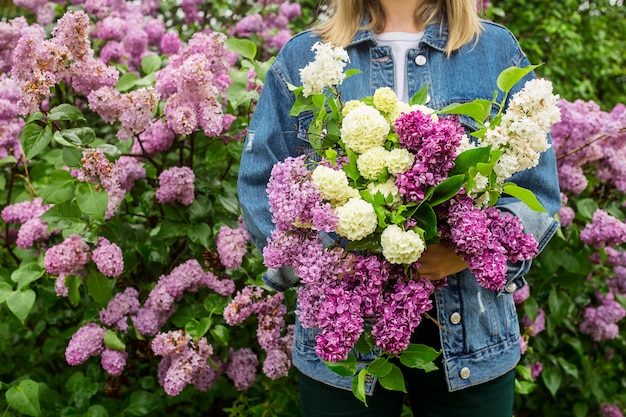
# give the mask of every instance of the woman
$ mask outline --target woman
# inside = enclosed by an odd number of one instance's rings
[[[333,0],[330,18],[313,30],[296,35],[283,47],[269,72],[246,138],[239,179],[239,195],[248,229],[256,246],[262,250],[273,228],[266,191],[271,169],[276,162],[310,151],[306,133],[312,115],[288,116],[295,98],[287,86],[300,84],[299,70],[315,58],[311,48],[318,40],[347,48],[350,60],[347,68],[358,68],[362,73],[346,80],[341,86],[343,102],[372,95],[378,87],[391,86],[404,102],[424,85],[428,85],[428,106],[435,109],[476,99],[492,100],[498,74],[510,65],[524,67],[530,64],[512,34],[502,26],[479,20],[474,0]],[[404,368],[411,406],[415,416],[512,416],[515,369],[520,357],[519,327],[511,294],[526,284],[523,277],[531,265],[528,261],[509,265],[505,290],[498,292],[483,289],[453,250],[439,245],[430,245],[420,259],[420,274],[434,280],[448,276],[448,284],[434,294],[435,307],[432,312],[443,330],[426,320],[415,330],[412,341],[444,349],[437,371],[428,373]],[[351,378],[342,377],[329,370],[315,353],[314,329],[305,329],[297,323],[292,361],[298,370],[303,411],[305,416],[400,416],[404,394],[377,387],[375,377],[367,382],[368,408],[351,394]],[[509,197],[500,198],[497,205],[500,210],[513,213],[521,219],[526,233],[532,233],[542,249],[559,226],[552,216],[560,206],[554,152],[543,152],[538,167],[515,174],[510,180],[534,192],[549,213],[532,212],[524,203]],[[288,268],[268,271],[264,280],[278,291],[297,284],[298,280]],[[477,128],[469,118],[461,118],[468,132]],[[535,77],[532,73],[514,87],[511,95],[520,89],[526,80]],[[357,354],[358,360],[366,362],[374,356]]]

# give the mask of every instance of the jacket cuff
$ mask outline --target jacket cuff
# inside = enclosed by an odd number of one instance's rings
[[[272,288],[277,291],[285,291],[290,288],[294,286],[298,283],[300,279],[295,275],[292,266],[284,266],[278,269],[269,268],[263,276],[263,282]]]

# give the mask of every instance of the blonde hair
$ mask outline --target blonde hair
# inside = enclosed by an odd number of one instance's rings
[[[359,29],[370,29],[376,32],[382,31],[385,24],[385,14],[379,0],[332,0],[330,5],[331,15],[328,19],[314,29],[321,36],[324,42],[328,42],[345,47],[351,42]],[[436,23],[443,24],[443,17],[447,18],[449,29],[449,35],[445,51],[448,56],[453,52],[476,38],[480,34],[482,27],[478,14],[476,0],[423,0],[416,13],[415,19],[427,24]],[[361,26],[363,15],[368,15],[370,20],[366,26]]]

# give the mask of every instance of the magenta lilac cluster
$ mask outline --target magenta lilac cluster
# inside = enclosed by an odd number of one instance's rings
[[[247,286],[240,290],[224,310],[223,316],[227,324],[233,326],[242,322],[252,315],[256,315],[258,324],[257,329],[257,339],[261,347],[267,354],[265,361],[270,361],[262,367],[265,375],[273,379],[286,376],[291,366],[291,345],[293,338],[293,331],[288,331],[283,337],[281,334],[285,326],[284,316],[287,310],[283,303],[284,297],[283,293],[277,293],[273,295],[265,294],[262,288],[257,286]]]
[[[229,279],[218,279],[211,271],[204,271],[197,260],[192,259],[174,268],[169,275],[162,275],[155,286],[150,292],[142,307],[131,317],[136,330],[143,335],[155,335],[175,311],[175,301],[179,300],[186,292],[195,292],[202,287],[207,287],[221,295],[227,296],[233,293],[235,289],[234,282]]]
[[[150,345],[154,354],[162,357],[160,362],[158,375],[160,383],[168,395],[175,396],[181,393],[187,385],[192,385],[200,391],[206,391],[215,383],[221,374],[221,367],[214,369],[210,363],[213,352],[212,346],[208,344],[206,338],[201,338],[197,341],[193,340],[188,334],[181,330],[157,334]],[[218,361],[212,362],[217,365]]]
[[[454,160],[457,155],[457,149],[463,136],[464,131],[456,118],[451,117],[443,118],[434,121],[431,115],[416,110],[408,113],[403,113],[395,122],[395,130],[398,135],[400,144],[415,155],[413,166],[408,171],[398,174],[396,181],[396,185],[406,200],[418,202],[424,199],[424,193],[431,186],[436,185],[447,178],[447,174],[454,166]]]
[[[585,243],[599,248],[607,246],[616,246],[626,242],[626,223],[620,220],[600,208],[594,212],[591,222],[586,225],[584,229],[580,233],[580,239]]]
[[[474,207],[472,198],[466,197],[461,197],[450,201],[448,212],[447,226],[442,227],[441,233],[453,243],[456,250],[468,264],[470,270],[476,277],[478,282],[482,287],[493,290],[501,290],[506,283],[507,261],[515,262],[532,259],[537,253],[538,244],[532,235],[524,233],[520,220],[509,213],[502,214],[497,208],[489,207],[483,209]]]
[[[522,324],[524,328],[530,331],[530,336],[535,336],[539,333],[545,330],[545,311],[541,308],[539,308],[536,315],[535,320],[531,320],[529,316],[525,314],[522,319]]]
[[[221,226],[216,240],[217,250],[221,262],[226,268],[233,269],[237,269],[241,266],[243,258],[247,250],[247,243],[249,239],[249,236],[242,218],[240,217],[238,221],[238,228],[231,228],[227,226]]]
[[[583,333],[589,335],[594,341],[599,342],[603,340],[618,338],[619,332],[619,328],[616,323],[626,316],[626,311],[619,303],[614,300],[614,294],[610,293],[605,296],[596,293],[596,297],[600,305],[597,307],[590,305],[585,308],[583,319],[579,326],[579,330]]]

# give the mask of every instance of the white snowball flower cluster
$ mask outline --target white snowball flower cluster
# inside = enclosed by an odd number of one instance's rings
[[[370,183],[367,185],[367,189],[370,193],[373,196],[380,192],[386,199],[390,197],[394,200],[386,205],[392,209],[397,208],[402,202],[402,197],[400,192],[395,183],[394,179],[390,177],[386,182],[377,184],[375,183]]]
[[[404,172],[411,168],[413,164],[415,156],[410,152],[403,148],[397,148],[390,151],[387,157],[387,164],[388,172],[393,175],[396,175]]]
[[[387,166],[387,162],[389,153],[386,149],[381,146],[377,146],[369,149],[357,157],[357,167],[361,176],[369,180],[374,180],[381,174],[382,174]]]
[[[551,125],[560,121],[560,111],[557,106],[558,96],[553,94],[552,84],[546,80],[531,80],[525,84],[524,88],[513,96],[509,107],[503,116],[499,126],[486,132],[481,144],[490,144],[504,152],[494,168],[497,174],[497,182],[502,183],[517,172],[536,166],[539,161],[540,154],[550,147],[547,138]]]
[[[376,90],[373,96],[373,101],[375,108],[384,113],[391,114],[396,113],[398,108],[398,100],[396,95],[394,91],[389,87],[381,87]]]
[[[417,261],[425,249],[425,245],[421,237],[415,232],[411,230],[404,231],[398,226],[393,224],[384,229],[381,235],[381,244],[383,256],[390,262],[396,264],[411,264]]]
[[[360,196],[357,190],[349,186],[347,176],[343,170],[335,170],[329,167],[322,165],[318,165],[314,170],[311,177],[314,184],[319,190],[323,198],[330,201],[332,205],[342,204],[349,199],[355,197]]]
[[[358,241],[368,236],[375,231],[378,223],[377,215],[372,205],[361,198],[352,198],[343,205],[336,208],[335,210],[339,220],[336,231],[339,235],[343,236],[352,241]]]
[[[345,116],[351,111],[356,108],[364,106],[366,106],[366,104],[359,100],[349,100],[349,101],[345,103],[343,109],[342,107],[342,112],[343,116]]]
[[[315,59],[300,70],[300,75],[303,87],[303,95],[307,97],[314,94],[318,94],[323,92],[325,87],[339,85],[345,77],[344,68],[349,59],[347,52],[343,47],[335,47],[330,43],[326,43],[316,42],[311,49],[315,54]]]
[[[398,102],[398,114],[393,120],[397,119],[402,113],[409,113],[418,110],[425,114],[430,114],[433,122],[436,123],[438,122],[439,118],[435,113],[435,110],[426,106],[417,104],[411,105],[407,103],[403,102]]]
[[[359,106],[351,110],[344,118],[340,133],[345,146],[357,153],[362,153],[373,147],[383,145],[390,131],[390,126],[387,120],[383,117],[379,111],[372,107],[367,106]]]

